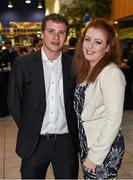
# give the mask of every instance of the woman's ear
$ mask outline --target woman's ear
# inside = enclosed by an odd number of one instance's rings
[[[43,33],[41,33],[41,39],[43,39]]]
[[[108,52],[110,48],[110,45],[108,44],[106,49],[105,52]]]

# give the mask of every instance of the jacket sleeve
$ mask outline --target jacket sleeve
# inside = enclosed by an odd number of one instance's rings
[[[115,139],[119,131],[121,125],[123,114],[124,93],[125,91],[125,79],[123,73],[117,68],[112,68],[111,70],[107,72],[102,74],[101,79],[101,89],[103,96],[105,107],[105,120],[104,125],[100,134],[96,141],[93,145],[89,150],[88,154],[88,158],[93,162],[99,165],[101,165],[109,151],[111,147],[111,146]]]
[[[9,80],[8,91],[8,95],[7,99],[9,111],[15,121],[17,125],[18,126],[19,126],[21,119],[22,104],[23,98],[23,77],[21,64],[19,60],[17,59],[16,59],[13,65],[12,69],[10,73]]]

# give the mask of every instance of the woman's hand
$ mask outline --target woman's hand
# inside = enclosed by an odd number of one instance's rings
[[[97,165],[92,162],[92,161],[87,158],[86,158],[84,162],[83,163],[83,164],[85,171],[91,172],[95,173],[96,169],[96,167]]]

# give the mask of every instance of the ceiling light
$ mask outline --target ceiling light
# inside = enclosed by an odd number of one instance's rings
[[[25,3],[30,4],[31,2],[31,0],[26,0]]]
[[[8,8],[12,8],[13,6],[11,0],[9,0]]]
[[[114,24],[118,24],[118,21],[114,21]]]
[[[42,7],[41,1],[39,1],[38,8],[41,9]]]

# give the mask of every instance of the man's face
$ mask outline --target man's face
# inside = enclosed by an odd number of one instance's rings
[[[52,53],[60,52],[62,48],[67,37],[67,28],[65,24],[63,23],[58,23],[51,21],[53,20],[48,20],[46,24],[46,28],[45,28],[43,33],[42,34],[43,48],[46,53],[50,53],[54,52]]]

